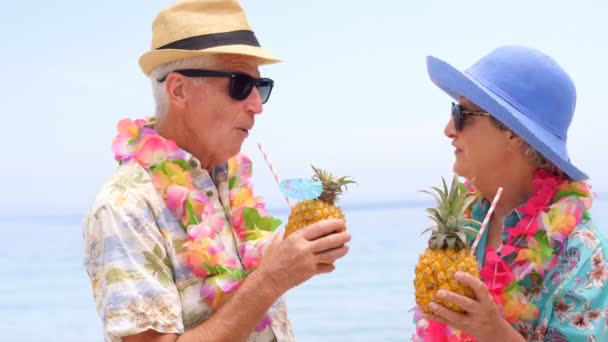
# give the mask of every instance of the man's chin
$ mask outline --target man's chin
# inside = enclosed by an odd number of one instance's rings
[[[229,150],[228,150],[225,156],[227,160],[241,153],[242,147],[242,142]]]

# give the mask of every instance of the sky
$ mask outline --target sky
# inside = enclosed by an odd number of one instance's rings
[[[551,55],[568,71],[577,86],[578,104],[569,135],[568,146],[571,160],[590,175],[595,192],[608,194],[606,124],[606,81],[608,77],[608,46],[606,42],[608,3],[601,1],[417,1],[243,0],[243,6],[261,44],[285,62],[261,68],[262,74],[275,80],[274,92],[242,150],[254,160],[254,183],[258,194],[265,196],[270,207],[286,205],[255,144],[261,141],[281,178],[311,177],[311,163],[337,174],[353,176],[359,183],[342,196],[345,204],[427,200],[418,190],[437,184],[442,176],[451,178],[454,149],[442,131],[448,119],[451,99],[432,84],[426,73],[425,56],[434,55],[463,70],[498,46],[509,44],[528,45]],[[3,127],[0,136],[5,159],[0,175],[3,180],[0,215],[83,213],[92,202],[96,192],[116,167],[110,147],[118,119],[151,116],[154,108],[149,81],[137,66],[138,57],[150,47],[151,23],[156,13],[173,1],[41,1],[23,0],[4,5],[0,15],[1,60],[3,81],[0,85]]]

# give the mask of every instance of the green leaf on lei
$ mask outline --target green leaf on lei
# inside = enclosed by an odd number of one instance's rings
[[[583,214],[583,220],[587,221],[591,220],[591,216],[589,212],[586,209]]]
[[[519,282],[517,281],[513,281],[505,288],[505,292],[510,292],[510,291],[518,286],[519,286]]]
[[[282,221],[271,216],[261,217],[258,210],[254,208],[245,208],[243,211],[244,222],[247,229],[251,231],[255,230],[259,230],[272,232],[281,225]]]
[[[260,219],[261,218],[257,209],[253,208],[245,208],[243,211],[243,215],[245,227],[251,230],[255,229],[255,227],[257,223]]]
[[[540,248],[538,250],[542,259],[543,260],[545,260],[549,257],[554,254],[554,249],[552,248],[547,236],[546,231],[539,231],[535,234],[535,238],[539,244],[538,248]]]
[[[237,180],[236,176],[232,177],[231,177],[228,182],[228,186],[229,190],[235,189],[234,188]]]
[[[195,212],[189,200],[187,200],[186,203],[186,209],[189,215],[189,220],[188,224],[191,225],[195,225],[199,223],[198,217],[197,217]]]
[[[166,175],[167,173],[165,168],[167,161],[162,161],[162,162],[156,165],[153,165],[150,169],[150,171],[154,172],[158,170],[162,171],[162,173]]]
[[[256,225],[256,229],[257,228],[261,230],[272,232],[278,227],[281,225],[282,221],[273,217],[269,216],[268,216],[261,218]]]
[[[585,198],[590,196],[586,195],[588,194],[584,194],[576,191],[571,190],[569,191],[559,191],[555,197],[552,201],[554,203],[561,199],[565,197],[574,196]]]
[[[128,141],[128,144],[132,144],[141,138],[141,134],[138,133],[138,135]]]
[[[245,277],[241,269],[234,269],[223,266],[220,265],[215,268],[222,273],[226,273],[230,275],[233,278],[238,281],[241,281]]]
[[[170,161],[180,166],[183,170],[187,171],[192,169],[192,168],[185,160],[181,159],[178,159]]]

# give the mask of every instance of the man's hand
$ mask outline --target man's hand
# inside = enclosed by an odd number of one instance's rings
[[[346,255],[349,247],[345,245],[351,238],[350,234],[344,232],[345,224],[343,220],[335,219],[323,220],[303,228],[291,234],[286,239],[277,238],[272,241],[265,252],[263,260],[256,271],[266,279],[268,279],[270,285],[281,295],[288,290],[302,283],[317,274],[328,273],[336,269],[330,263]]]

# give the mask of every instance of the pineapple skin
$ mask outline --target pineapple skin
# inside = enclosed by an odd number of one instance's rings
[[[289,216],[288,221],[285,227],[285,237],[289,236],[292,233],[304,227],[319,221],[321,220],[335,218],[345,220],[345,216],[340,208],[317,199],[313,200],[307,200],[299,202],[293,207]]]
[[[474,298],[474,293],[469,287],[462,285],[456,280],[454,276],[457,271],[460,271],[468,273],[479,279],[479,274],[478,265],[475,256],[467,249],[463,249],[459,251],[451,250],[427,248],[423,254],[421,254],[415,269],[415,277],[414,282],[416,301],[417,305],[426,313],[432,313],[428,306],[432,302],[438,303],[449,309],[459,312],[465,312],[458,306],[440,299],[436,293],[441,289],[449,290],[470,298]]]

